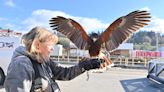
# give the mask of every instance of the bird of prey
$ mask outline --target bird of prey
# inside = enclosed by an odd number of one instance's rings
[[[50,19],[50,23],[49,23],[52,28],[57,31],[60,32],[70,39],[79,49],[85,50],[89,50],[90,57],[99,55],[100,50],[103,45],[107,51],[111,51],[115,50],[118,46],[129,38],[135,32],[146,25],[148,25],[148,22],[150,22],[150,17],[151,19],[150,13],[147,11],[141,10],[137,10],[130,13],[115,20],[113,23],[108,26],[106,30],[99,35],[99,34],[94,33],[89,36],[80,24],[74,20],[69,18],[66,18],[61,16],[53,17],[54,18]]]

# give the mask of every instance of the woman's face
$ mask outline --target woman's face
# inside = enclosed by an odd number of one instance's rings
[[[45,43],[41,43],[39,49],[40,47],[40,52],[42,56],[45,60],[49,59],[50,53],[54,50],[54,46],[55,44],[51,42],[43,42]]]

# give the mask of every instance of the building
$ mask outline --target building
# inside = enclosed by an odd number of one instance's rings
[[[131,57],[131,53],[133,50],[133,44],[131,43],[125,43],[121,44],[121,45],[109,54],[112,56],[118,56],[127,57]]]

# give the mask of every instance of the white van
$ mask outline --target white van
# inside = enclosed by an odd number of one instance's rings
[[[7,75],[7,69],[11,59],[13,52],[18,45],[19,47],[20,41],[20,37],[16,36],[12,36],[10,35],[6,36],[2,35],[1,30],[0,31],[0,85],[3,85],[5,78],[6,73]]]

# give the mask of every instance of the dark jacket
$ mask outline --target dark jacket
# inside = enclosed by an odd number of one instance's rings
[[[11,60],[11,62],[8,68],[7,74],[4,86],[5,86],[6,92],[29,92],[34,90],[35,89],[39,89],[37,90],[35,91],[40,92],[60,92],[60,90],[55,80],[70,80],[83,73],[85,71],[77,65],[70,67],[63,67],[56,63],[52,61],[48,61],[37,66],[39,73],[41,77],[40,78],[36,78],[36,71],[33,67],[33,65],[30,58],[28,56],[24,47],[22,46],[20,46],[14,51],[13,56]],[[41,87],[41,91],[39,88]],[[52,90],[53,88],[53,91]]]

